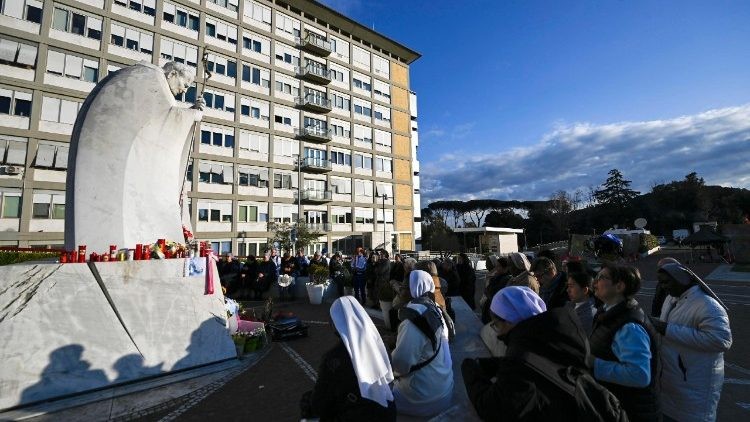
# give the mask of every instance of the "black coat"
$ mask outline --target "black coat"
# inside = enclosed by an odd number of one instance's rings
[[[456,266],[456,270],[459,276],[460,280],[459,293],[472,310],[476,307],[475,304],[476,278],[475,271],[471,264],[465,263]]]
[[[576,404],[572,397],[550,381],[525,365],[520,358],[525,352],[533,352],[561,365],[572,365],[581,368],[585,368],[586,338],[570,308],[556,308],[521,322],[510,331],[505,340],[508,346],[506,357],[474,360],[466,359],[462,365],[462,372],[468,396],[482,420],[525,421],[563,421],[576,419]],[[491,377],[496,377],[496,381],[492,382]]]
[[[483,324],[487,324],[491,321],[490,306],[493,298],[498,291],[505,287],[512,277],[509,273],[504,274],[499,274],[491,277],[483,295],[487,298],[482,308],[481,319]]]
[[[321,421],[396,421],[396,408],[392,401],[387,408],[373,401],[361,397],[358,382],[351,359],[343,342],[339,341],[337,345],[323,356],[323,362],[319,370],[316,383],[312,391],[304,394],[301,403],[302,417],[307,418],[319,417]]]

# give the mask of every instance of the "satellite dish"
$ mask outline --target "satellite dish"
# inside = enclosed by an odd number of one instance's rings
[[[634,224],[637,228],[642,229],[647,225],[647,220],[644,218],[637,218],[634,222]]]

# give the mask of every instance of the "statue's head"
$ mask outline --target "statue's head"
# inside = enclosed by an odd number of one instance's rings
[[[189,67],[184,64],[175,62],[168,62],[162,67],[169,86],[172,93],[175,95],[181,94],[187,91],[192,84],[195,78],[195,74]]]

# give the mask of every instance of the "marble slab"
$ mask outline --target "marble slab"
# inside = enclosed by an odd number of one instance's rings
[[[182,277],[183,260],[101,263],[97,266],[106,294],[87,264],[20,264],[0,267],[0,404],[0,410],[40,401],[52,399],[179,369],[193,367],[236,357],[233,343],[225,328],[225,311],[220,287],[211,295],[204,295],[205,281],[203,277]]]

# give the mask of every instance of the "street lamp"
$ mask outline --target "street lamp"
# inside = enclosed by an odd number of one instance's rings
[[[385,205],[385,201],[388,200],[388,196],[385,192],[382,196],[383,201],[382,204],[383,227],[383,246],[386,251],[387,251],[386,234],[386,224]]]

